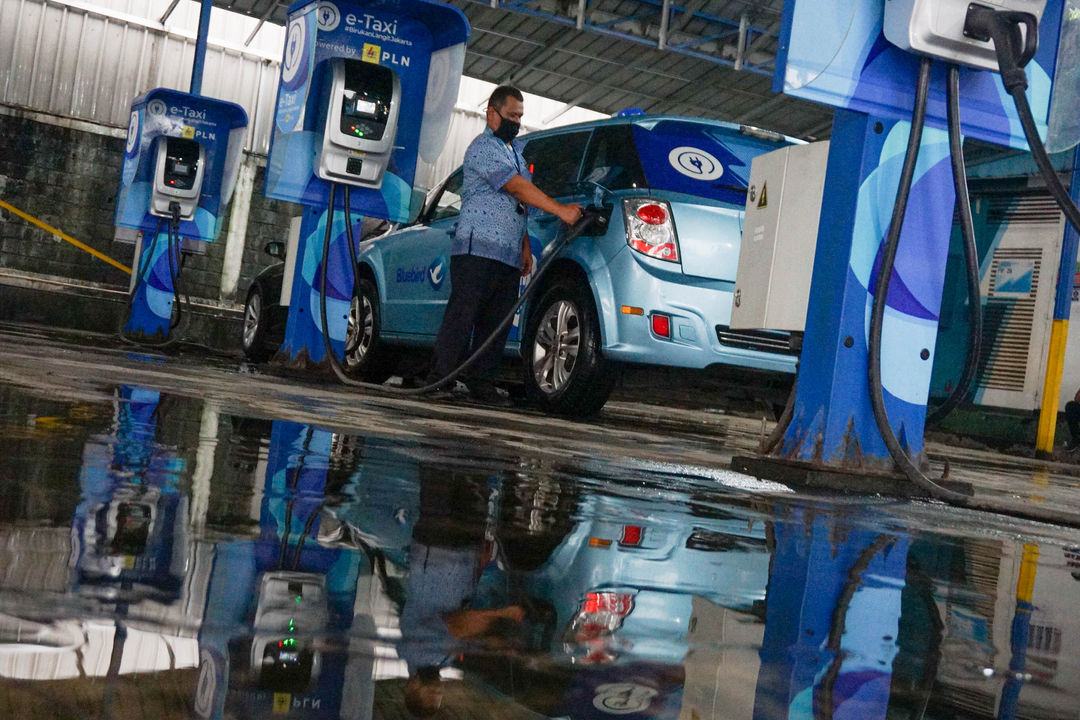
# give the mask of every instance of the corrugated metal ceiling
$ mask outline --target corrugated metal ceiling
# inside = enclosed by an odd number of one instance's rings
[[[497,83],[510,82],[526,91],[609,114],[633,106],[651,113],[675,113],[750,124],[809,139],[828,137],[833,112],[827,107],[772,93],[771,80],[783,0],[685,0],[685,4],[652,0],[450,0],[466,14],[472,28],[465,65],[466,75]],[[214,5],[283,25],[289,0],[214,0]]]

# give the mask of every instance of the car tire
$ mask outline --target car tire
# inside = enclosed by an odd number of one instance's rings
[[[256,284],[249,290],[245,304],[242,327],[241,346],[245,357],[252,362],[263,362],[269,359],[271,352],[267,345],[267,336],[271,319],[264,292],[260,285]]]
[[[381,309],[376,287],[368,279],[359,279],[357,286],[357,294],[353,297],[350,307],[345,343],[344,366],[349,374],[368,382],[381,383],[391,376],[395,367],[393,358],[381,337]]]
[[[527,395],[547,411],[571,417],[588,417],[598,412],[606,402],[617,382],[617,371],[602,355],[598,316],[590,292],[579,283],[555,285],[546,291],[530,316],[525,343],[524,379]]]

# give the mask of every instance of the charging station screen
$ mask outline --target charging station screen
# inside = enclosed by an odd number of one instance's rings
[[[197,172],[197,166],[199,154],[199,147],[198,142],[176,138],[168,138],[167,143],[165,170],[165,181],[168,186],[187,191],[193,187]]]
[[[382,140],[393,101],[393,73],[388,68],[367,63],[348,63],[345,68],[344,97],[340,122],[340,130],[344,134],[368,140]]]

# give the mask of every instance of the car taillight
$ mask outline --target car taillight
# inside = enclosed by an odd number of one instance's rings
[[[635,250],[656,259],[672,262],[679,262],[680,257],[676,233],[669,204],[665,201],[647,198],[624,199],[623,205],[624,219],[626,228],[628,245]]]
[[[625,617],[632,612],[634,605],[634,595],[626,593],[606,592],[591,592],[586,595],[579,611],[571,622],[569,629],[569,636],[576,641],[583,642],[596,639],[611,634],[621,626]]]
[[[630,546],[637,546],[641,544],[643,533],[643,527],[639,526],[632,526],[628,525],[623,527],[622,535],[619,541],[619,545]]]

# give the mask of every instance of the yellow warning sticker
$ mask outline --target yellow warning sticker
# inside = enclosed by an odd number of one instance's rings
[[[381,53],[381,46],[368,43],[363,44],[362,59],[365,62],[379,64]]]
[[[275,714],[284,714],[288,713],[291,707],[291,694],[287,693],[274,693],[273,698],[273,708],[272,712]]]
[[[182,132],[183,138],[188,139],[193,139],[195,136],[195,128],[192,126],[184,126]]]
[[[767,196],[767,183],[763,183],[761,191],[759,197],[757,207],[758,209],[762,209],[766,208],[768,203]]]

